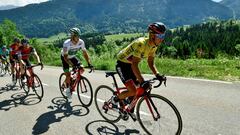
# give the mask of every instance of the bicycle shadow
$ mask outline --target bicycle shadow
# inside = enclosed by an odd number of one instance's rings
[[[27,94],[24,92],[19,92],[21,93],[16,93],[11,96],[11,98],[15,99],[15,103],[16,101],[18,104],[27,105],[35,105],[41,102],[42,100],[38,98],[35,94]]]
[[[108,122],[104,120],[95,120],[97,121],[93,121],[87,124],[85,128],[86,132],[90,135],[100,134],[115,135],[123,135],[138,134],[141,132],[135,129],[126,129],[126,128],[124,125],[125,130],[124,132],[120,132],[119,128],[114,123]]]
[[[15,91],[20,90],[20,87],[16,86],[13,86],[7,85],[3,87],[0,87],[0,94],[1,94],[5,92],[11,91]]]
[[[24,105],[22,104],[27,105],[29,104],[25,103],[26,94],[23,92],[19,93],[17,93],[12,95],[11,98],[12,99],[5,100],[1,102],[0,103],[0,110],[8,111],[12,108],[14,107],[18,107],[20,105]]]
[[[51,111],[45,113],[39,116],[36,121],[37,121],[35,125],[33,126],[32,131],[33,129],[32,134],[35,135],[42,134],[48,131],[50,127],[50,125],[56,122],[61,122],[62,119],[68,117],[72,116],[70,115],[80,116],[84,116],[88,114],[89,113],[89,109],[85,107],[78,105],[71,106],[69,102],[65,99],[61,97],[57,97],[51,100],[54,105],[51,105],[47,107],[47,108],[51,110]],[[59,115],[63,115],[59,117],[58,117]]]

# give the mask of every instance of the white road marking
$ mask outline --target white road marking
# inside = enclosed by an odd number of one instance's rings
[[[42,83],[42,85],[46,86],[50,86],[48,84],[44,83]]]

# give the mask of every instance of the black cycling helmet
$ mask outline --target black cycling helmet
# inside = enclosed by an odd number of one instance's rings
[[[29,40],[25,38],[21,40],[21,44],[28,44],[29,42]]]
[[[18,38],[14,38],[13,42],[14,40],[14,43],[20,43],[20,39]]]
[[[81,31],[80,33],[80,29],[75,27],[73,29],[72,27],[69,31],[70,33],[78,36],[79,38]]]
[[[166,29],[166,26],[161,22],[155,22],[149,25],[148,26],[148,31],[156,34],[160,34],[165,33]]]

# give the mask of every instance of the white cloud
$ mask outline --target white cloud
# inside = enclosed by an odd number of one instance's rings
[[[223,1],[221,0],[211,0],[217,2]]]
[[[18,6],[22,6],[33,3],[37,3],[49,1],[50,0],[0,0],[0,6],[11,5]]]

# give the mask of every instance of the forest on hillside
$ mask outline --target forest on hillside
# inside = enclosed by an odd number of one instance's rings
[[[201,58],[212,59],[216,58],[220,56],[229,57],[236,57],[240,55],[240,20],[231,20],[225,21],[213,20],[208,22],[200,24],[188,26],[184,26],[173,29],[169,29],[166,34],[166,38],[163,44],[159,48],[157,53],[159,57],[164,57],[180,59],[195,58]],[[86,46],[92,50],[95,55],[100,55],[107,52],[117,52],[121,48],[125,46],[137,37],[128,38],[124,38],[121,40],[116,40],[111,42],[107,42],[104,35],[100,33],[88,33],[80,36],[85,42]],[[21,35],[18,31],[15,24],[9,20],[4,20],[0,25],[0,45],[4,44],[9,45],[12,41],[15,36],[21,38],[25,36]],[[40,45],[36,41],[36,39],[32,39],[32,44],[37,48],[45,48],[41,55],[44,57],[53,54],[48,52],[48,49],[51,53],[54,50],[60,50],[65,39],[59,39],[50,44],[46,45]],[[53,50],[48,48],[55,48]],[[145,33],[146,37],[148,35]]]
[[[240,25],[239,20],[219,21],[214,20],[206,23],[196,25],[179,27],[174,29],[167,30],[167,37],[164,43],[162,43],[157,52],[157,57],[155,62],[161,73],[168,75],[179,76],[204,78],[222,80],[240,80],[240,61],[239,63],[240,55],[240,43],[239,34]],[[110,40],[106,40],[106,35],[99,33],[90,33],[86,34],[82,34],[81,37],[85,42],[93,64],[96,69],[105,70],[115,70],[116,54],[124,47],[139,36],[147,36],[147,33],[135,34],[138,36],[128,37],[123,37],[120,39]],[[66,38],[59,38],[52,42],[41,43],[35,37],[30,40],[31,45],[35,47],[42,60],[45,65],[61,66],[60,52],[63,43]],[[19,33],[16,27],[16,24],[8,20],[4,20],[0,25],[0,46],[5,45],[9,46],[15,36],[21,38],[25,37],[23,34]],[[144,60],[140,65],[140,70],[144,73],[150,73],[149,69],[146,65],[148,64]],[[82,60],[83,64],[86,64],[82,57],[81,51],[76,55]],[[35,59],[31,59],[31,61]]]

